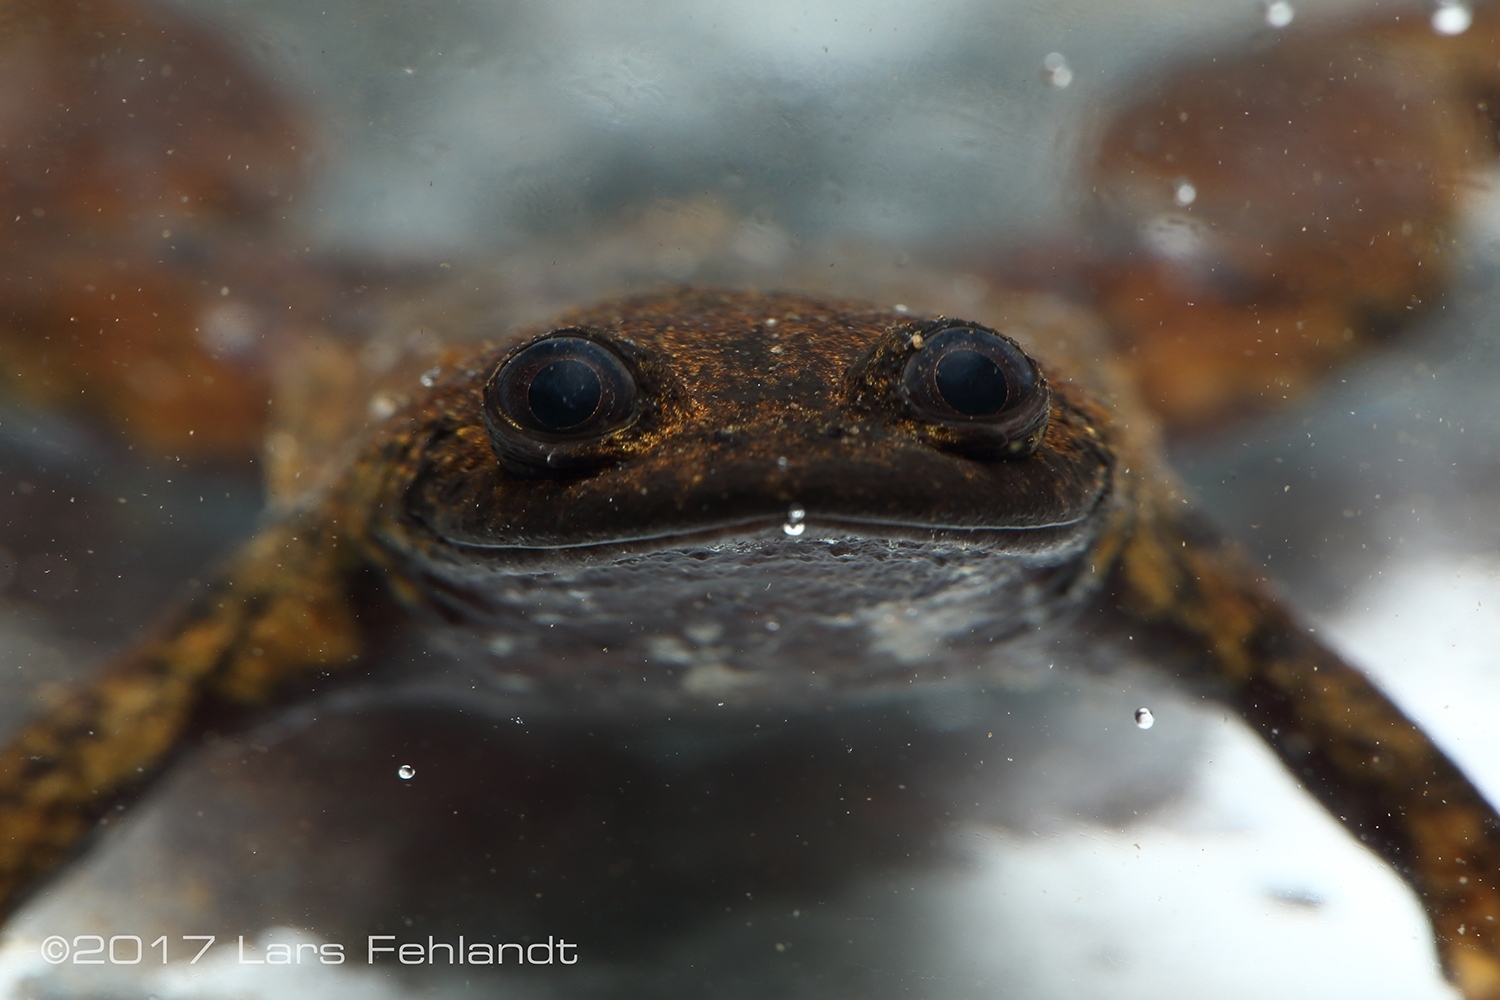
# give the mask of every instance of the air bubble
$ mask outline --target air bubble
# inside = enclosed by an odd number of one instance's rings
[[[1187,180],[1180,180],[1175,183],[1173,193],[1174,202],[1181,207],[1186,207],[1192,204],[1196,200],[1197,194],[1195,186]]]
[[[1058,52],[1053,52],[1046,55],[1043,60],[1043,76],[1048,85],[1058,89],[1063,89],[1069,86],[1073,80],[1074,75],[1073,71],[1062,54]]]
[[[398,775],[401,780],[411,780],[414,776],[416,772],[414,767],[410,765],[401,765],[398,769]]]
[[[1285,28],[1293,21],[1295,14],[1293,6],[1285,0],[1274,0],[1266,5],[1265,19],[1267,24],[1274,28]]]
[[[806,510],[800,505],[793,505],[788,509],[787,520],[782,529],[788,537],[800,537],[805,531]]]
[[[1134,714],[1135,722],[1139,729],[1146,730],[1152,728],[1155,720],[1153,714],[1149,708],[1142,707],[1137,709]]]
[[[1432,13],[1431,22],[1433,30],[1440,34],[1452,36],[1463,34],[1472,24],[1473,17],[1470,8],[1462,3],[1450,2],[1440,2],[1437,9]]]

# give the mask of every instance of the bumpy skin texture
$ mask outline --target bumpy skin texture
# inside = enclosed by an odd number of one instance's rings
[[[1108,639],[1127,632],[1151,663],[1234,707],[1324,804],[1410,883],[1428,910],[1447,970],[1471,997],[1500,997],[1500,819],[1441,752],[1358,672],[1321,645],[1279,603],[1238,551],[1201,526],[1151,450],[1150,429],[1106,371],[1044,370],[1053,394],[1047,433],[1030,456],[979,460],[942,450],[889,395],[871,389],[869,365],[887,351],[910,351],[925,322],[842,303],[744,293],[687,292],[602,306],[564,319],[634,347],[654,416],[599,444],[611,460],[586,472],[543,477],[506,471],[491,446],[480,409],[484,383],[515,342],[455,360],[431,390],[372,431],[343,476],[320,502],[267,529],[150,639],[25,728],[0,756],[0,890],[11,907],[73,851],[106,809],[134,795],[212,718],[298,694],[314,679],[356,664],[373,631],[368,581],[398,599],[415,630],[478,628],[506,586],[541,567],[602,566],[749,536],[784,519],[789,500],[806,505],[807,524],[878,540],[919,539],[1002,555],[1038,597],[1034,616],[1007,636],[1015,639],[1053,614]],[[825,697],[858,697],[864,678]],[[777,697],[777,688],[745,688],[745,698]],[[649,582],[631,596],[644,606],[654,597]],[[1115,412],[1101,406],[1097,392],[1111,392]]]
[[[684,293],[593,308],[561,319],[631,341],[652,409],[626,433],[599,444],[599,468],[576,477],[514,476],[498,463],[484,425],[481,387],[514,343],[444,360],[440,381],[359,441],[341,477],[268,528],[136,648],[48,708],[0,751],[0,897],[9,910],[76,851],[105,812],[139,794],[202,731],[304,693],[324,675],[349,675],[380,640],[376,623],[436,636],[528,621],[531,610],[505,593],[567,571],[601,573],[671,555],[712,565],[714,543],[737,538],[751,561],[795,502],[811,527],[841,532],[840,561],[888,543],[936,565],[982,549],[997,578],[965,599],[998,648],[1053,620],[1130,643],[1166,672],[1232,705],[1343,824],[1401,873],[1427,908],[1446,969],[1470,997],[1500,997],[1500,835],[1494,810],[1395,706],[1301,627],[1241,555],[1198,524],[1155,453],[1150,422],[1106,372],[1047,366],[1052,417],[1034,453],[1011,459],[966,457],[949,449],[952,434],[903,410],[890,382],[923,322],[846,303],[742,294]],[[1287,36],[1255,55],[1173,75],[1105,129],[1094,180],[1135,254],[1088,274],[1146,403],[1179,430],[1266,405],[1306,387],[1376,330],[1437,295],[1446,277],[1462,177],[1492,152],[1498,13],[1486,6],[1461,38],[1434,36],[1422,10],[1390,21]],[[304,165],[307,129],[212,38],[170,14],[106,0],[88,6],[13,0],[0,8],[0,136],[6,152],[0,199],[11,234],[0,248],[0,353],[12,391],[47,403],[82,404],[144,442],[210,454],[248,454],[260,438],[268,381],[265,358],[235,345],[265,331],[240,285],[275,286],[283,273],[262,251]],[[798,687],[803,661],[764,645],[745,652],[740,674],[780,664],[777,682],[729,689],[745,699],[888,697],[888,676],[848,658],[837,684]],[[613,665],[574,661],[553,696],[612,690]],[[694,695],[686,683],[629,708],[643,713]],[[566,673],[540,644],[529,662],[541,681]],[[628,599],[672,598],[656,587]]]
[[[1154,412],[1173,433],[1193,433],[1295,399],[1443,292],[1452,270],[1467,177],[1494,157],[1500,12],[1483,4],[1461,36],[1436,34],[1423,7],[1379,11],[1364,21],[1299,19],[1291,29],[1257,40],[1251,53],[1226,53],[1125,89],[1146,96],[1110,113],[1082,171],[1097,208],[1082,241],[1093,249],[1041,254],[1046,279],[1093,299],[1114,328],[1118,350]],[[34,403],[84,410],[132,439],[184,455],[249,457],[261,444],[274,360],[332,317],[349,276],[316,275],[278,235],[318,145],[307,123],[224,42],[172,12],[126,1],[5,0],[0,9],[0,145],[6,151],[0,181],[0,365],[7,369],[3,391]],[[624,239],[654,244],[662,238],[647,228]],[[993,269],[997,284],[1013,282],[1006,265]]]
[[[1092,250],[1042,255],[1048,279],[1093,299],[1114,328],[1119,352],[1151,408],[1171,432],[1191,434],[1295,399],[1441,294],[1452,270],[1467,177],[1494,157],[1500,12],[1484,4],[1461,36],[1435,34],[1424,8],[1382,11],[1364,20],[1303,24],[1258,41],[1251,53],[1227,53],[1126,89],[1147,96],[1109,113],[1083,172],[1096,209],[1083,240]],[[0,212],[9,234],[0,243],[0,364],[7,370],[3,391],[34,403],[85,410],[137,441],[185,455],[246,458],[260,446],[275,360],[330,319],[349,276],[316,275],[278,235],[318,145],[308,125],[225,44],[175,13],[121,0],[82,5],[51,0],[8,0],[0,6],[0,104]]]

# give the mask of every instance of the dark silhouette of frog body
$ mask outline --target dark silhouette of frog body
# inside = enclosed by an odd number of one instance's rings
[[[322,677],[352,676],[394,644],[469,664],[475,675],[579,735],[623,721],[645,728],[721,706],[733,713],[881,712],[937,689],[974,693],[1041,656],[1087,664],[1091,646],[1118,648],[1237,709],[1321,801],[1419,891],[1449,968],[1472,996],[1490,996],[1500,830],[1492,810],[1446,758],[1363,677],[1324,648],[1279,605],[1239,554],[1199,523],[1154,454],[1151,426],[1086,349],[1046,360],[1051,345],[1089,341],[1087,323],[1018,298],[981,321],[917,318],[843,303],[749,293],[687,292],[604,305],[477,353],[451,355],[410,404],[372,426],[330,485],[263,530],[157,634],[23,730],[0,758],[0,871],[12,902],[69,854],[102,814],[140,791],[178,750],[254,708],[301,695]],[[785,886],[836,870],[729,845],[674,863],[668,886],[716,881],[727,868]],[[904,855],[933,810],[903,804],[866,770],[857,779],[870,787],[857,840],[888,861]],[[855,787],[850,772],[828,767],[789,802],[756,777],[718,822],[764,823],[764,814],[821,816],[834,790]],[[887,747],[886,773],[920,766]]]

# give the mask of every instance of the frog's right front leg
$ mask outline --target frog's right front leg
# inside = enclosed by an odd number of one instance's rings
[[[1389,864],[1414,891],[1428,916],[1445,971],[1469,1000],[1500,1000],[1500,814],[1435,743],[1368,679],[1322,643],[1279,602],[1241,551],[1206,527],[1190,509],[1151,495],[1141,506],[1139,519],[1121,536],[1103,614],[1161,669],[1234,708],[1312,795],[1356,837]]]
[[[94,679],[70,691],[17,732],[0,753],[0,913],[12,911],[26,893],[73,854],[104,812],[142,790],[194,733],[205,711],[263,704],[287,681],[351,663],[360,651],[360,627],[349,591],[360,562],[329,523],[288,522],[268,528],[237,553],[218,575],[151,636],[102,670]]]

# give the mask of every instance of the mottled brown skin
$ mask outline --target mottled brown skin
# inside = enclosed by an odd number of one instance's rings
[[[1203,60],[1148,85],[1149,96],[1111,114],[1084,178],[1097,194],[1088,260],[1047,258],[1048,275],[1097,302],[1146,401],[1172,433],[1193,433],[1294,400],[1439,295],[1450,280],[1465,180],[1494,156],[1500,13],[1481,5],[1469,30],[1454,38],[1433,32],[1426,7],[1382,12],[1357,22],[1297,22],[1256,42],[1253,52]],[[7,393],[40,404],[84,410],[138,441],[182,455],[249,457],[260,446],[272,384],[271,359],[329,313],[330,294],[276,244],[274,225],[291,206],[316,143],[307,125],[220,40],[171,12],[124,1],[6,0],[0,7],[0,213],[9,234],[0,245],[0,361]],[[1191,205],[1174,203],[1182,180],[1195,186]],[[226,347],[216,327],[249,341]],[[240,311],[224,313],[224,286]]]
[[[1087,284],[1115,330],[1120,352],[1150,405],[1172,431],[1191,432],[1279,406],[1320,383],[1337,364],[1365,348],[1438,297],[1454,270],[1465,183],[1495,155],[1500,9],[1483,4],[1467,32],[1449,37],[1432,30],[1430,7],[1383,10],[1353,22],[1296,23],[1244,51],[1198,62],[1148,86],[1148,96],[1116,112],[1106,124],[1089,175],[1106,262],[1089,266]],[[1191,184],[1193,196],[1185,205],[1177,196],[1181,183]]]
[[[105,810],[138,794],[209,719],[297,695],[311,679],[356,665],[373,640],[368,581],[407,609],[411,627],[464,627],[466,607],[538,563],[597,562],[776,527],[793,499],[806,506],[808,523],[876,538],[955,538],[1009,553],[1023,567],[1049,553],[1050,600],[1064,620],[1104,639],[1129,634],[1147,662],[1234,707],[1333,814],[1408,880],[1430,915],[1446,968],[1468,997],[1500,997],[1500,819],[1450,761],[1361,674],[1321,645],[1279,602],[1240,553],[1201,525],[1152,450],[1152,429],[1103,370],[1070,372],[1048,367],[1052,415],[1034,454],[980,460],[947,450],[881,387],[886,355],[911,352],[925,321],[842,303],[746,293],[687,292],[606,305],[563,320],[599,330],[638,351],[650,417],[596,445],[608,459],[588,471],[559,476],[516,475],[500,465],[480,410],[484,383],[519,340],[451,361],[433,388],[372,430],[330,493],[266,529],[148,640],[28,725],[0,755],[0,890],[11,907],[72,853]]]
[[[89,684],[61,697],[0,752],[0,895],[9,909],[74,853],[106,811],[140,793],[207,726],[298,696],[323,673],[351,673],[376,640],[370,602],[396,597],[417,627],[462,625],[473,594],[567,546],[570,559],[649,550],[781,522],[790,502],[806,505],[809,521],[884,538],[966,537],[1027,560],[1063,551],[1047,568],[1054,613],[1104,637],[1125,635],[1161,669],[1233,706],[1344,825],[1397,869],[1424,903],[1448,972],[1470,997],[1500,997],[1500,836],[1494,811],[1432,743],[1358,673],[1312,639],[1238,552],[1198,525],[1155,454],[1149,424],[1105,373],[1048,369],[1053,411],[1038,451],[1026,458],[979,460],[944,450],[946,432],[901,411],[889,378],[910,346],[913,320],[844,304],[782,298],[685,294],[596,308],[565,320],[622,334],[640,347],[653,389],[653,418],[601,445],[603,468],[577,478],[514,478],[498,466],[481,420],[479,387],[512,344],[445,361],[441,382],[367,436],[340,480],[273,523],[143,642]],[[1298,27],[1261,52],[1183,71],[1106,128],[1094,179],[1112,224],[1129,230],[1171,214],[1197,242],[1176,256],[1135,252],[1088,273],[1132,377],[1171,429],[1196,428],[1301,392],[1374,334],[1438,294],[1448,278],[1462,178],[1492,153],[1500,15],[1486,6],[1460,38],[1435,36],[1423,11],[1335,30]],[[15,394],[88,408],[144,441],[195,454],[249,454],[260,436],[269,381],[263,357],[236,358],[199,335],[223,285],[272,287],[280,273],[258,248],[302,173],[307,129],[208,35],[166,13],[122,3],[69,4],[14,0],[0,5],[0,205],[11,234],[0,250],[0,362]],[[1191,206],[1172,202],[1179,180],[1195,185]]]
[[[1500,996],[1500,818],[1458,768],[1364,676],[1323,645],[1276,598],[1241,552],[1186,519],[1149,509],[1124,544],[1105,603],[1105,616],[1148,644],[1162,669],[1231,705],[1272,748],[1291,772],[1354,836],[1388,862],[1416,892],[1430,920],[1446,972],[1467,998]]]

